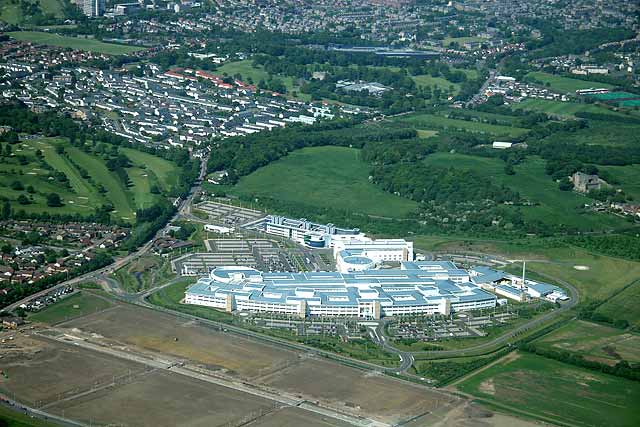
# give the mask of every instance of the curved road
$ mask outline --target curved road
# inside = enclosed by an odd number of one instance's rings
[[[565,281],[544,274],[538,273],[542,276],[546,277],[564,286],[570,292],[570,300],[560,307],[542,315],[536,317],[514,329],[507,332],[491,340],[484,343],[462,349],[408,352],[404,352],[388,344],[388,340],[383,336],[384,328],[379,327],[380,336],[384,339],[382,343],[385,348],[396,353],[405,355],[405,357],[420,355],[421,356],[433,356],[433,359],[469,356],[474,355],[485,350],[489,350],[502,344],[507,344],[508,341],[521,333],[537,327],[546,322],[573,308],[579,301],[579,295],[576,288]]]

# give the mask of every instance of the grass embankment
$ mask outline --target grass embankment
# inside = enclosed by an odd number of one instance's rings
[[[521,415],[548,421],[562,425],[587,426],[602,425],[635,426],[640,415],[640,407],[636,404],[640,397],[640,383],[580,368],[526,353],[517,353],[515,357],[507,357],[500,362],[468,378],[458,385],[458,389],[494,406]]]
[[[23,411],[13,410],[3,405],[0,405],[0,424],[4,427],[59,427],[62,425],[54,423],[49,420],[45,421],[26,415]]]
[[[615,86],[609,84],[570,78],[551,74],[543,72],[529,72],[526,77],[531,77],[541,82],[546,86],[555,91],[575,94],[575,91],[584,89],[595,88],[600,88],[611,89]]]
[[[243,178],[239,182],[230,192],[237,195],[250,195],[267,197],[298,203],[309,206],[323,206],[375,215],[400,218],[409,216],[418,206],[415,202],[385,192],[368,181],[370,166],[359,158],[359,150],[349,148],[328,146],[301,149],[294,152],[284,158],[270,164]]]
[[[614,320],[622,319],[626,320],[632,325],[636,327],[640,327],[640,282],[636,282],[631,285],[610,299],[607,300],[604,304],[597,308],[596,312],[606,316]]]
[[[139,47],[100,42],[98,40],[64,36],[48,32],[30,31],[15,31],[6,33],[14,39],[40,44],[65,48],[68,48],[112,55],[123,55],[135,52],[144,49]]]
[[[133,293],[148,289],[158,284],[166,282],[175,276],[171,269],[170,262],[159,256],[146,256],[137,259],[131,263],[119,269],[112,275],[127,292]]]
[[[539,99],[527,99],[512,106],[513,109],[518,109],[538,111],[557,116],[574,117],[576,113],[585,112],[589,113],[608,114],[625,117],[626,115],[612,111],[600,105],[572,102],[567,102]]]
[[[395,119],[395,121],[406,124],[420,130],[462,130],[477,133],[489,134],[497,136],[510,137],[514,137],[522,135],[528,132],[528,129],[517,127],[492,124],[444,117],[439,115],[419,113],[416,114],[401,116]]]
[[[640,362],[640,335],[601,324],[579,320],[573,320],[535,342],[536,346],[578,353],[588,360],[604,363],[608,365],[614,365],[622,360],[633,362]]]
[[[41,311],[29,315],[28,320],[35,322],[40,322],[52,324],[101,311],[113,306],[111,302],[104,298],[92,293],[81,291],[65,298],[47,307]]]

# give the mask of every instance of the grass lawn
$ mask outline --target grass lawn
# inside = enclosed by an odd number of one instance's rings
[[[619,360],[626,360],[630,362],[640,362],[640,334],[632,333],[608,326],[580,320],[573,320],[535,342],[542,346],[558,350],[576,352],[582,355],[587,359],[611,365],[615,365]]]
[[[417,75],[412,77],[417,86],[425,87],[430,85],[433,90],[438,87],[442,90],[448,90],[452,86],[454,95],[458,93],[460,88],[460,84],[451,82],[442,77],[433,77],[430,75]]]
[[[177,184],[178,174],[179,173],[177,165],[172,162],[156,156],[144,152],[129,148],[121,148],[121,152],[127,156],[135,165],[142,169],[146,169],[147,173],[153,174],[158,180],[158,182],[163,190],[167,191]]]
[[[640,263],[591,253],[583,249],[555,242],[551,239],[527,238],[510,241],[503,241],[478,238],[433,235],[425,236],[417,235],[412,238],[417,249],[444,252],[457,251],[496,254],[512,260],[527,259],[527,270],[545,277],[549,282],[553,282],[553,278],[566,281],[577,287],[582,299],[603,299],[630,284],[640,276]],[[628,303],[626,312],[637,313],[637,303],[619,297]],[[523,268],[517,261],[508,269],[519,274]],[[589,270],[578,270],[573,267],[577,265],[586,266]],[[635,292],[640,295],[640,285]]]
[[[121,180],[113,173],[108,170],[103,160],[99,158],[86,153],[75,147],[68,147],[67,151],[77,164],[84,165],[94,182],[102,184],[107,191],[105,195],[113,205],[115,210],[114,213],[117,217],[130,221],[134,220],[134,210],[135,210],[133,198],[131,194]]]
[[[637,308],[640,307],[640,282],[636,282],[609,300],[597,309],[597,312],[601,313],[613,319],[625,319],[631,324],[637,327],[640,326],[640,310]]]
[[[613,425],[621,427],[637,425],[637,421],[640,416],[640,408],[637,404],[640,399],[640,383],[584,369],[526,353],[518,353],[513,357],[508,357],[499,363],[479,372],[459,384],[457,388],[495,406],[512,411],[520,415],[527,415],[556,423],[578,426],[592,426]]]
[[[491,134],[498,136],[513,137],[521,135],[529,131],[527,129],[515,127],[489,124],[448,118],[436,115],[428,114],[415,114],[413,115],[401,116],[394,120],[402,123],[406,123],[418,129],[427,130],[431,130],[450,129],[455,130],[460,129],[472,132]]]
[[[306,205],[327,206],[375,215],[391,217],[407,217],[417,206],[415,202],[385,192],[368,181],[370,166],[359,159],[359,150],[343,147],[326,147],[301,148],[284,158],[272,163],[241,179],[237,185],[231,189],[231,193],[269,197],[282,200],[293,201]]]
[[[139,258],[118,270],[112,275],[128,293],[138,292],[163,283],[175,276],[171,271],[170,263],[159,256],[151,256]]]
[[[573,93],[578,90],[593,88],[601,88],[610,89],[615,86],[609,84],[582,80],[559,76],[543,72],[529,72],[526,77],[532,77],[539,81],[543,82],[545,85],[549,82],[549,87],[553,90],[560,92]]]
[[[104,310],[114,305],[104,298],[95,295],[90,293],[81,291],[65,298],[47,307],[41,311],[29,315],[28,320],[35,322],[40,322],[52,324]]]
[[[246,82],[249,77],[253,80],[253,83],[257,85],[261,79],[267,81],[269,78],[269,73],[260,66],[255,68],[253,65],[253,60],[249,59],[245,60],[228,62],[217,68],[217,73],[225,73],[230,76],[233,76],[238,73],[242,76],[242,80]],[[289,76],[275,75],[275,77],[282,80],[287,89],[287,96],[302,100],[310,100],[310,96],[306,94],[301,94],[300,89],[293,77]],[[297,97],[293,97],[292,94],[293,91],[297,92]]]
[[[539,111],[549,114],[561,116],[574,117],[575,113],[580,112],[584,112],[604,114],[609,114],[621,116],[627,116],[620,113],[612,111],[602,106],[594,104],[585,104],[573,102],[565,102],[540,99],[527,99],[519,103],[513,105],[513,109],[519,109]]]
[[[18,31],[5,33],[18,40],[66,48],[89,51],[111,55],[123,55],[144,49],[139,47],[106,43],[97,40],[63,36],[54,33],[33,31]]]
[[[18,2],[13,3],[9,0],[0,0],[0,20],[16,25],[19,24],[23,24],[25,20],[25,16],[23,15]],[[39,3],[40,8],[44,14],[51,14],[58,18],[63,18],[63,5],[61,0],[36,0],[36,3]]]
[[[609,173],[620,182],[620,184],[616,184],[613,186],[617,188],[619,187],[623,189],[625,193],[633,197],[637,203],[640,198],[640,165],[636,164],[635,165],[619,166],[598,166],[599,169],[607,171]]]
[[[97,200],[99,203],[102,199],[95,189],[81,177],[77,169],[65,158],[55,152],[55,145],[65,143],[65,139],[57,138],[39,138],[25,141],[12,147],[15,155],[24,155],[30,163],[21,166],[16,160],[4,161],[0,164],[0,195],[13,200],[12,205],[13,210],[24,210],[29,213],[51,212],[61,214],[87,214],[92,213],[94,209],[90,202]],[[56,169],[65,173],[69,180],[70,188],[63,185],[55,180],[48,179],[49,171],[45,169],[36,161],[35,154],[37,148],[41,150],[47,163]],[[63,202],[63,207],[50,208],[46,204],[46,196],[49,192],[59,194]],[[12,190],[9,185],[15,181],[21,182],[25,188],[30,185],[34,187],[35,193],[30,195],[23,191]],[[33,198],[32,203],[28,205],[21,205],[14,201],[21,193]]]
[[[588,212],[584,213],[580,212],[580,208],[590,201],[586,197],[572,192],[564,192],[559,190],[557,185],[550,177],[545,174],[544,160],[530,155],[522,164],[515,166],[516,175],[505,175],[504,170],[504,162],[499,159],[459,154],[443,153],[439,152],[428,156],[425,160],[426,165],[443,166],[474,170],[490,179],[497,184],[502,184],[517,191],[524,197],[539,205],[533,206],[524,206],[520,207],[525,219],[538,220],[549,223],[571,225],[583,230],[601,230],[623,224],[623,220],[616,217]]]
[[[4,160],[0,165],[0,196],[8,198],[14,210],[23,210],[28,213],[80,214],[85,215],[92,214],[98,206],[107,203],[114,205],[116,216],[133,222],[135,209],[149,206],[163,196],[150,193],[151,186],[155,185],[167,192],[177,183],[178,167],[173,162],[133,149],[126,148],[122,150],[132,162],[134,166],[126,170],[133,185],[126,187],[115,173],[108,170],[103,159],[97,155],[90,154],[68,144],[67,139],[43,137],[25,140],[13,146],[13,158]],[[40,164],[35,155],[37,149],[42,151],[45,161],[56,171],[62,172],[68,177],[69,187],[49,177],[50,171]],[[64,206],[53,208],[46,205],[46,196],[50,193],[59,193]],[[15,181],[21,182],[24,188],[31,186],[35,189],[35,193],[29,194],[24,190],[14,190],[11,185]],[[20,205],[16,199],[22,194],[33,199],[29,205]],[[64,145],[67,155],[58,154],[56,150],[56,145]],[[91,179],[84,179],[77,165],[86,169]],[[17,159],[18,155],[24,156],[29,162],[21,166]],[[105,187],[107,193],[101,194],[98,190],[98,183]]]
[[[449,46],[452,42],[456,42],[462,47],[463,44],[467,42],[482,42],[487,40],[486,38],[474,36],[469,36],[467,37],[447,37],[443,40],[443,44],[445,47]]]
[[[25,415],[24,412],[15,411],[3,405],[0,405],[0,425],[7,427],[50,427],[61,426],[50,421],[45,421]]]

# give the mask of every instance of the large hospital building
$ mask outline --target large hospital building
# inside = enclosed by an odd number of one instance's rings
[[[348,273],[334,272],[281,273],[268,273],[245,267],[219,267],[187,289],[184,303],[212,307],[230,312],[241,311],[278,313],[302,317],[313,316],[344,316],[375,319],[385,316],[419,314],[448,314],[452,312],[494,307],[498,301],[496,296],[471,282],[469,272],[458,268],[452,262],[402,262],[400,269],[366,270]]]

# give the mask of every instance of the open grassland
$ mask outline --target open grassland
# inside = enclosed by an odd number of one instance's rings
[[[115,214],[123,219],[132,221],[134,218],[135,207],[133,198],[124,183],[114,174],[108,170],[103,160],[99,158],[84,152],[75,147],[69,147],[67,150],[71,158],[78,164],[86,168],[95,183],[101,183],[107,190],[106,194],[113,205]]]
[[[53,192],[59,194],[65,206],[54,208],[53,212],[62,213],[76,213],[87,214],[93,212],[93,208],[87,204],[90,199],[97,196],[97,191],[89,186],[80,178],[79,173],[68,161],[55,151],[55,145],[64,143],[64,140],[57,138],[39,138],[11,146],[16,156],[20,155],[25,157],[29,163],[22,165],[14,158],[4,159],[0,166],[0,195],[10,199],[13,210],[24,210],[28,212],[51,212],[52,208],[46,206],[46,195]],[[42,151],[45,161],[55,169],[65,173],[69,180],[70,188],[52,179],[48,179],[49,171],[40,167],[35,158],[35,152],[38,148]],[[11,187],[14,182],[21,182],[24,188],[31,186],[35,189],[35,193],[28,195],[24,190],[15,190]],[[27,205],[20,205],[15,201],[21,194],[27,195],[32,202]]]
[[[626,117],[626,115],[613,111],[600,105],[572,102],[567,102],[539,99],[527,99],[519,103],[511,105],[515,109],[520,109],[538,111],[553,115],[572,117],[579,112],[583,112],[603,114],[609,114]]]
[[[89,292],[78,292],[63,299],[47,307],[41,311],[34,313],[29,316],[29,320],[33,322],[40,322],[52,324],[83,316],[101,311],[113,306],[113,304],[107,299],[98,295],[93,294]]]
[[[561,350],[579,353],[586,359],[610,365],[614,365],[621,360],[632,362],[640,362],[640,334],[628,332],[605,325],[579,320],[573,320],[540,339],[535,344],[557,350]]]
[[[557,278],[568,282],[578,289],[583,299],[589,299],[604,300],[615,292],[623,288],[640,276],[640,263],[636,262],[593,254],[578,248],[564,247],[566,248],[550,248],[546,250],[540,250],[537,254],[543,254],[547,258],[541,260],[527,258],[527,269],[544,277]],[[516,262],[513,267],[514,272],[523,270],[521,264]],[[588,267],[588,270],[576,270],[575,265]]]
[[[593,88],[601,88],[610,89],[614,87],[609,84],[564,77],[542,72],[531,72],[526,75],[542,82],[553,90],[560,92],[573,93],[578,90]]]
[[[131,263],[121,268],[112,275],[126,291],[132,293],[147,289],[164,282],[173,277],[174,275],[171,271],[170,262],[160,256],[148,255],[137,259]]]
[[[19,2],[13,2],[10,0],[0,0],[0,20],[14,25],[23,24],[28,17],[23,15]],[[45,15],[52,15],[57,18],[61,18],[64,16],[63,11],[63,4],[61,0],[36,0],[35,3],[38,3],[40,8]]]
[[[23,210],[28,213],[77,214],[87,215],[93,213],[96,207],[106,204],[114,206],[114,216],[133,222],[135,209],[147,207],[157,201],[162,195],[151,193],[151,186],[156,185],[161,190],[166,190],[176,183],[178,167],[173,163],[133,149],[122,149],[134,165],[126,170],[132,184],[128,186],[113,172],[108,170],[102,157],[84,152],[76,147],[70,146],[65,138],[33,138],[12,146],[13,157],[4,159],[0,166],[0,195],[7,198],[15,211]],[[50,193],[56,193],[61,197],[63,206],[52,208],[47,205],[46,197]],[[68,185],[49,176],[56,171],[64,173],[68,180]],[[52,167],[53,171],[48,170],[36,157],[36,150],[41,150],[45,162]],[[17,200],[20,195],[26,195],[31,202],[25,205],[19,204]],[[59,153],[56,148],[59,144],[65,148],[66,154]],[[84,178],[78,166],[85,169],[90,177]],[[22,184],[23,190],[14,188],[15,181]],[[18,161],[18,156],[23,156],[27,162],[22,164]],[[34,192],[29,194],[26,190],[30,186],[34,188]],[[99,184],[105,189],[104,193],[99,192]]]
[[[473,36],[467,36],[465,37],[447,37],[443,40],[443,44],[446,48],[447,47],[452,43],[458,43],[461,48],[464,43],[471,42],[483,42],[487,40],[487,39],[483,37]]]
[[[18,31],[6,33],[15,39],[40,44],[87,51],[112,55],[123,55],[144,49],[139,47],[106,43],[97,40],[63,36],[47,32],[29,31]]]
[[[326,206],[374,215],[394,217],[406,217],[416,208],[416,204],[409,200],[386,193],[368,181],[369,165],[359,159],[359,150],[349,148],[328,146],[301,149],[294,152],[284,158],[272,163],[241,179],[231,192],[238,195],[252,195],[258,198],[262,196],[289,201],[294,201],[307,206]]]
[[[256,86],[261,80],[268,81],[270,76],[269,73],[262,68],[262,66],[254,66],[252,60],[249,59],[245,60],[228,62],[217,68],[217,73],[225,73],[233,78],[236,74],[240,74],[242,78],[241,80],[248,84],[248,78],[250,78]],[[308,100],[310,99],[309,95],[303,94],[300,93],[300,88],[293,77],[289,76],[276,75],[271,77],[281,79],[287,89],[287,96],[293,97],[292,93],[297,91],[297,98],[304,100]]]
[[[615,296],[607,301],[596,310],[597,312],[607,316],[613,320],[622,319],[626,320],[635,327],[640,327],[640,282],[635,282]],[[640,277],[640,274],[636,277]]]
[[[520,415],[530,416],[562,425],[587,426],[616,425],[620,427],[635,426],[640,415],[640,407],[636,404],[640,398],[640,383],[576,367],[522,352],[517,358],[508,358],[470,377],[457,386],[459,390],[474,396],[499,408],[506,409]]]
[[[545,174],[544,161],[538,157],[530,156],[520,165],[515,166],[516,175],[507,175],[504,171],[504,162],[500,159],[458,154],[442,153],[438,152],[428,156],[425,160],[427,165],[450,167],[473,170],[490,179],[495,183],[504,185],[519,192],[521,196],[528,199],[536,204],[535,206],[525,206],[519,207],[526,220],[537,220],[552,224],[566,224],[586,231],[603,229],[622,225],[624,221],[616,217],[588,212],[582,212],[582,206],[590,200],[576,193],[559,191],[557,184],[550,177]]]
[[[617,188],[619,187],[623,189],[626,194],[632,196],[636,202],[640,199],[640,165],[636,164],[637,165],[617,166],[598,166],[598,168],[606,171],[617,180],[620,184],[612,184]]]
[[[575,286],[583,299],[603,300],[636,280],[640,275],[640,263],[591,253],[583,249],[539,238],[522,239],[511,241],[503,241],[450,236],[414,236],[415,248],[433,251],[445,252],[458,251],[488,254],[496,254],[512,260],[527,259],[527,270],[537,273],[551,282],[555,279],[563,280]],[[521,262],[516,262],[509,267],[515,274],[522,271]],[[574,266],[585,266],[588,270],[577,270]]]
[[[177,184],[178,170],[175,164],[162,158],[144,152],[129,148],[122,148],[121,152],[127,156],[132,162],[134,164],[141,169],[143,169],[148,176],[157,178],[159,185],[163,190],[168,191]]]
[[[415,82],[417,86],[423,87],[430,86],[433,90],[437,87],[443,90],[448,90],[453,87],[452,95],[456,95],[460,89],[460,84],[451,82],[447,80],[443,77],[433,77],[427,74],[428,75],[420,75],[412,76],[412,78]]]
[[[498,136],[512,137],[519,136],[529,131],[523,128],[499,125],[447,118],[437,115],[420,113],[411,115],[401,116],[394,120],[422,130],[440,130],[444,129],[455,130],[462,130]]]

